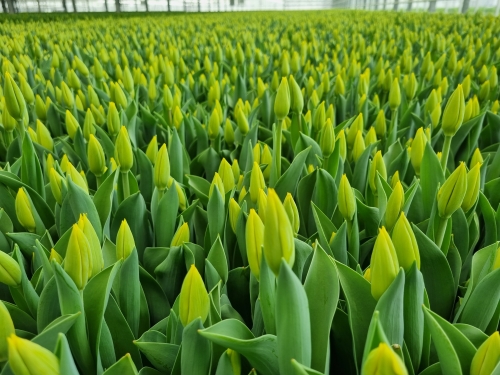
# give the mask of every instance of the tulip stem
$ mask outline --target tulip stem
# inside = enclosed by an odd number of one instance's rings
[[[274,173],[272,173],[271,178],[270,187],[274,187],[281,175],[281,161],[282,139],[282,124],[283,120],[278,120],[275,128],[275,132],[273,138],[273,149],[274,153],[273,158],[274,169]],[[271,171],[273,172],[273,168]]]
[[[122,180],[123,194],[123,198],[124,200],[128,198],[130,195],[130,188],[129,184],[128,171],[126,172],[122,172]]]
[[[103,175],[99,176],[96,176],[97,188],[99,188],[103,182],[104,180]]]
[[[439,221],[437,231],[435,237],[435,243],[440,249],[443,243],[444,237],[447,227],[448,219],[446,219],[439,217]]]
[[[441,158],[441,166],[443,170],[443,172],[446,172],[447,165],[449,153],[450,151],[452,136],[447,136],[445,135],[443,148]]]
[[[8,149],[13,140],[13,131],[6,131],[5,134],[6,148]]]
[[[162,190],[158,189],[157,198],[157,202],[159,203],[163,197],[164,195],[165,190],[163,188]]]

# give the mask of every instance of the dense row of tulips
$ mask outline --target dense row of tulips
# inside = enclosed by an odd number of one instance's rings
[[[338,11],[299,13],[259,13],[176,16],[156,15],[110,17],[58,16],[5,19],[0,30],[0,166],[0,375],[140,375],[341,374],[382,375],[500,375],[500,247],[500,131],[498,69],[500,61],[500,21],[495,17]]]

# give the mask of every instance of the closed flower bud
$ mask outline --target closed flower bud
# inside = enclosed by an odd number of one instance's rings
[[[377,186],[376,182],[377,174],[378,173],[382,179],[387,180],[387,173],[385,163],[380,150],[375,155],[372,162],[370,166],[368,178],[370,187],[375,195],[377,190]]]
[[[500,109],[500,104],[499,100],[495,100],[492,105],[490,110],[491,110],[492,113],[497,114],[498,114],[498,113]]]
[[[13,322],[8,310],[2,301],[0,301],[0,323],[1,321],[0,328],[0,363],[4,362],[8,360],[8,343],[7,338],[14,334],[15,334],[15,330]]]
[[[405,200],[404,191],[402,185],[399,181],[396,181],[393,191],[390,196],[387,202],[386,210],[385,215],[385,225],[389,231],[391,230],[398,219],[400,213],[403,208]]]
[[[416,78],[414,73],[410,73],[412,74],[410,75],[407,83],[405,86],[405,92],[408,99],[411,100],[413,99],[416,93],[418,85]]]
[[[80,127],[77,120],[69,110],[66,110],[66,112],[65,123],[67,132],[70,138],[73,139],[76,135],[78,128]]]
[[[344,174],[341,179],[339,188],[338,193],[338,208],[344,219],[348,221],[352,221],[356,210],[356,202],[355,198],[354,193],[348,180],[345,174]]]
[[[75,90],[79,90],[81,88],[81,84],[80,80],[76,74],[73,69],[69,69],[66,78],[66,80],[68,84],[68,86]]]
[[[245,114],[242,109],[239,106],[235,111],[236,120],[238,127],[243,135],[247,134],[249,130],[249,125],[248,120]]]
[[[412,228],[403,211],[394,227],[392,234],[392,239],[396,253],[398,258],[399,264],[405,271],[409,271],[414,261],[416,261],[417,268],[420,269],[420,257],[418,245]]]
[[[63,259],[59,253],[54,249],[51,249],[50,255],[49,257],[49,261],[52,262],[53,260],[57,263],[61,265],[63,263]]]
[[[197,318],[201,318],[202,323],[207,319],[210,308],[210,300],[201,276],[193,263],[184,279],[179,297],[179,318],[184,327]]]
[[[53,150],[54,143],[52,138],[50,132],[40,120],[36,120],[36,131],[38,143],[50,151],[54,151]]]
[[[20,188],[16,196],[15,203],[15,209],[17,218],[19,222],[24,228],[30,232],[35,232],[36,227],[35,220],[33,213],[30,199],[27,192],[24,188]]]
[[[94,228],[93,227],[86,214],[80,214],[79,220],[77,224],[82,231],[89,242],[92,261],[92,267],[89,278],[96,275],[103,269],[104,265],[103,254],[102,254],[100,242]]]
[[[408,372],[402,360],[386,343],[382,342],[379,346],[370,352],[363,366],[362,375],[408,375]]]
[[[1,97],[2,103],[2,108],[3,106],[2,113],[1,122],[4,128],[7,132],[11,132],[16,128],[17,122],[9,113],[5,103],[5,97]]]
[[[6,253],[0,250],[0,283],[4,284],[11,287],[16,287],[21,284],[21,270],[19,264],[10,256]],[[0,332],[1,330],[1,322],[0,324]],[[1,348],[1,341],[0,346]]]
[[[83,290],[88,281],[92,275],[93,265],[92,253],[89,242],[83,232],[77,224],[74,224],[72,228],[69,240],[64,263],[64,269],[74,282],[79,290]]]
[[[182,123],[183,119],[183,115],[179,107],[177,106],[176,105],[174,112],[174,121],[173,121],[175,129],[179,129]]]
[[[266,225],[264,231],[264,252],[267,263],[276,276],[278,275],[282,257],[292,267],[295,260],[295,253],[294,234],[293,229],[285,209],[274,189],[268,189],[268,195],[266,216]]]
[[[211,197],[214,191],[215,187],[217,187],[217,188],[223,199],[224,199],[225,194],[226,192],[225,191],[224,184],[219,174],[216,172],[214,175],[209,191],[209,198]]]
[[[265,224],[265,215],[267,207],[267,196],[264,190],[260,188],[257,205],[258,207],[258,212],[259,216],[264,224]]]
[[[386,120],[385,115],[383,110],[380,110],[376,118],[375,123],[374,125],[377,136],[382,137],[386,134]]]
[[[490,81],[488,80],[481,84],[479,93],[478,95],[480,100],[484,100],[487,99],[490,93]]]
[[[437,195],[438,207],[439,215],[443,218],[448,218],[459,208],[460,208],[464,200],[467,190],[467,172],[463,161],[448,178],[440,188]]]
[[[274,105],[274,112],[278,120],[282,120],[288,115],[290,108],[290,92],[287,79],[284,76],[278,88]]]
[[[236,227],[238,218],[241,211],[241,208],[234,198],[231,198],[229,202],[229,219],[231,227],[234,233],[236,233]]]
[[[317,108],[315,113],[314,116],[313,124],[314,128],[318,131],[324,126],[326,119],[325,103],[323,100]]]
[[[118,133],[120,129],[120,122],[121,124],[120,117],[118,111],[114,102],[110,102],[108,110],[107,119],[107,123],[108,133],[112,136],[116,136]]]
[[[88,194],[88,187],[86,182],[84,178],[83,177],[70,162],[68,162],[66,175],[71,179],[73,183],[74,183],[81,188]]]
[[[62,194],[63,190],[63,186],[66,186],[66,182],[62,176],[53,168],[51,168],[49,173],[49,177],[50,187],[53,195],[57,203],[61,206],[63,198]]]
[[[424,153],[427,141],[427,138],[423,130],[423,128],[419,128],[416,133],[415,137],[412,142],[410,157],[411,162],[417,176],[421,175],[420,174],[420,168]]]
[[[326,123],[322,130],[320,142],[320,146],[322,153],[324,157],[329,157],[333,153],[335,146],[335,135],[332,121],[329,119],[327,119]]]
[[[8,356],[10,368],[15,375],[60,375],[60,370],[59,359],[49,350],[29,340],[21,338],[13,334],[7,338],[8,346]]]
[[[34,104],[35,99],[33,91],[28,83],[22,74],[19,74],[18,76],[20,83],[20,89],[26,103],[30,104]]]
[[[133,166],[133,154],[132,147],[128,133],[128,132],[125,126],[122,126],[116,140],[115,147],[115,157],[120,167],[121,172],[124,173],[128,172]]]
[[[335,94],[340,95],[344,95],[345,93],[345,85],[343,80],[340,74],[336,77],[335,81],[334,90]]]
[[[92,173],[97,177],[102,176],[107,170],[105,157],[103,149],[100,143],[95,136],[91,134],[89,139],[88,148],[88,156],[89,168]]]
[[[257,214],[254,209],[251,209],[246,223],[245,233],[247,254],[250,269],[254,276],[259,280],[260,272],[260,268],[262,256],[262,247],[264,243],[264,225],[261,219]]]
[[[269,179],[271,171],[272,159],[272,154],[268,145],[266,143],[263,148],[261,159],[259,163],[267,165],[263,172],[264,179],[267,181]]]
[[[396,277],[399,271],[399,265],[398,258],[392,241],[384,226],[380,230],[375,242],[370,262],[371,276],[371,294],[377,301],[381,297]]]
[[[87,109],[86,115],[85,116],[83,128],[83,132],[84,138],[88,141],[91,134],[95,134],[96,130],[95,129],[95,124],[94,117],[92,113],[91,109]]]
[[[493,374],[495,369],[500,361],[500,336],[498,331],[495,331],[489,338],[484,341],[475,354],[471,362],[470,375],[486,375]]]
[[[468,75],[463,79],[462,84],[462,86],[464,98],[470,97],[469,96],[471,88],[471,79],[470,75]]]
[[[289,84],[290,88],[290,104],[291,110],[299,114],[301,114],[304,106],[304,101],[302,93],[300,87],[296,81],[295,80],[293,76],[290,76],[290,80]]]
[[[254,147],[252,151],[253,159],[254,162],[260,165],[261,163],[261,147],[259,143],[257,143]]]
[[[152,164],[154,165],[156,161],[156,159],[158,152],[158,146],[157,137],[155,134],[151,140],[146,150],[146,155]]]
[[[464,212],[469,211],[473,206],[478,198],[480,186],[480,176],[481,178],[480,172],[481,164],[477,163],[474,167],[473,166],[467,174],[467,190],[461,206]]]
[[[235,181],[235,183],[237,183],[239,179],[240,175],[240,170],[239,166],[238,159],[234,159],[232,164],[231,166],[233,174]]]
[[[35,100],[35,111],[37,116],[40,120],[45,121],[46,119],[47,111],[47,107],[45,103],[39,95],[37,93]]]
[[[377,137],[376,132],[374,127],[372,126],[367,133],[364,140],[366,146],[368,146],[376,142],[377,142]],[[372,152],[373,154],[373,151]]]
[[[26,109],[26,102],[21,91],[8,71],[7,73],[6,71],[4,79],[4,88],[5,106],[11,117],[18,121],[22,118]]]
[[[235,136],[234,135],[234,130],[230,120],[227,118],[224,125],[224,139],[225,141],[228,146],[232,146],[234,143]]]
[[[356,118],[352,123],[348,130],[347,137],[347,144],[349,148],[353,148],[355,139],[357,135],[358,130],[359,131],[363,132],[364,128],[363,114],[359,112],[359,114]]]
[[[210,140],[214,140],[219,134],[220,130],[220,121],[219,116],[217,110],[214,109],[210,117],[208,127],[208,136]]]
[[[290,221],[294,234],[297,234],[300,226],[300,220],[298,210],[294,200],[291,194],[287,192],[287,196],[285,198],[283,205]]]
[[[362,133],[360,130],[358,130],[355,139],[352,152],[352,155],[354,162],[357,162],[363,153],[366,147],[365,144]]]
[[[73,108],[75,101],[74,96],[71,90],[68,86],[64,81],[62,81],[61,86],[62,95],[62,99],[67,108]]]
[[[476,148],[472,156],[469,167],[471,168],[475,166],[478,163],[482,164],[484,161],[481,152],[479,148]]]
[[[184,223],[179,227],[174,235],[170,246],[172,247],[176,246],[180,246],[185,242],[189,242],[190,233],[188,223]]]
[[[74,63],[75,61],[75,66],[76,68],[82,75],[87,76],[89,75],[89,70],[82,60],[79,59],[78,56],[75,56]]]
[[[401,95],[400,88],[398,80],[398,78],[395,78],[392,82],[389,94],[389,100],[388,98],[390,108],[394,111],[398,108],[401,103]]]
[[[116,241],[116,257],[119,261],[119,259],[127,259],[130,255],[135,247],[135,241],[133,235],[129,226],[125,218],[121,223],[117,234]]]
[[[343,160],[345,161],[347,156],[347,146],[345,134],[344,130],[342,129],[337,135],[336,140],[340,141],[339,142],[339,153]]]
[[[472,99],[472,103],[471,118],[473,118],[479,115],[480,113],[480,107],[478,99],[476,95],[474,95],[474,97]]]
[[[235,184],[233,172],[231,166],[227,161],[226,159],[222,159],[222,160],[219,166],[218,173],[223,183],[224,191],[227,192],[231,191],[234,188]]]
[[[438,104],[438,106],[436,106],[430,114],[431,123],[433,128],[435,128],[438,126],[441,115],[441,108]],[[428,138],[429,140],[429,137]]]
[[[156,187],[159,191],[163,191],[167,188],[170,177],[170,162],[166,144],[163,144],[157,154],[156,159],[154,166],[154,183]]]
[[[442,126],[443,132],[447,136],[453,136],[457,131],[463,122],[465,106],[464,96],[463,92],[462,85],[459,84],[456,90],[453,92],[448,101],[443,114]]]
[[[257,203],[258,196],[259,192],[260,189],[264,189],[266,187],[264,177],[261,170],[259,166],[256,162],[254,162],[251,173],[250,182],[250,186],[249,190],[250,194],[250,197],[253,203]]]
[[[435,107],[439,105],[439,102],[437,93],[435,89],[433,89],[427,100],[425,104],[425,108],[428,113],[432,113]]]

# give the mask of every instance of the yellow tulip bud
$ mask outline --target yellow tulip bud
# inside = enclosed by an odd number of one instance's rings
[[[62,176],[52,167],[50,170],[49,174],[49,178],[50,186],[52,193],[57,203],[60,205],[62,204],[62,196],[63,186],[66,186],[66,182]]]
[[[121,172],[124,173],[128,172],[132,168],[133,164],[133,154],[132,147],[128,133],[128,132],[125,126],[122,126],[117,137],[115,145],[115,157],[120,167]]]
[[[69,69],[66,78],[66,80],[69,86],[70,87],[75,90],[79,90],[81,88],[81,84],[80,80],[76,74],[73,69]]]
[[[235,179],[231,165],[228,163],[226,159],[222,159],[222,160],[219,166],[218,173],[223,183],[224,191],[227,192],[231,191],[234,188],[235,184]]]
[[[380,110],[376,118],[375,123],[374,125],[377,136],[381,137],[385,135],[386,133],[386,120],[385,115],[383,110]]]
[[[267,196],[264,190],[260,188],[259,193],[257,207],[258,205],[258,212],[259,216],[264,224],[265,224],[265,215],[267,207]]]
[[[61,84],[62,99],[67,108],[73,108],[75,101],[74,96],[71,90],[63,80]]]
[[[359,114],[356,118],[352,123],[348,130],[347,137],[347,144],[349,148],[353,148],[358,131],[359,131],[363,132],[364,128],[364,124],[363,115],[364,114],[360,113]]]
[[[250,268],[251,271],[258,281],[259,280],[260,272],[260,268],[262,256],[262,247],[264,244],[264,225],[261,219],[257,214],[254,209],[251,209],[246,223],[246,227],[245,232],[247,255]]]
[[[472,156],[469,167],[471,168],[473,167],[478,163],[482,164],[484,161],[481,152],[479,148],[476,148]]]
[[[480,176],[481,178],[480,172],[481,164],[477,163],[474,167],[473,166],[467,174],[467,190],[461,206],[464,212],[466,212],[470,210],[476,202],[479,194],[480,184]]]
[[[78,122],[71,112],[68,110],[66,110],[66,115],[65,119],[66,129],[69,136],[73,140],[76,135],[77,131],[80,126]]]
[[[459,208],[460,208],[464,200],[467,190],[467,173],[464,162],[462,162],[443,184],[439,190],[437,196],[439,215],[443,218],[448,218]]]
[[[265,180],[269,180],[270,175],[271,171],[272,159],[272,154],[268,145],[266,143],[263,148],[262,154],[260,162],[261,164],[265,164],[267,165],[263,172],[263,175]]]
[[[31,375],[60,375],[60,370],[59,359],[49,350],[29,340],[21,338],[13,334],[7,338],[8,346],[8,356],[10,368],[14,374]]]
[[[366,147],[365,144],[362,133],[360,130],[358,130],[355,138],[352,153],[352,155],[354,162],[357,162],[363,153]]]
[[[6,253],[0,250],[0,283],[4,284],[11,287],[16,287],[21,284],[21,270],[19,264],[10,256]],[[0,325],[0,332],[1,330],[1,323]],[[1,349],[0,351],[0,357],[1,355]],[[1,348],[1,341],[0,346]]]
[[[174,121],[173,121],[175,129],[179,129],[182,123],[183,119],[183,115],[179,107],[177,106],[176,105],[174,112]]]
[[[18,121],[22,118],[26,109],[26,103],[22,93],[12,77],[9,72],[6,72],[4,79],[4,88],[5,106],[11,117],[12,117]]]
[[[366,375],[408,375],[408,372],[402,360],[388,345],[382,342],[379,346],[370,352],[363,366],[362,374]]]
[[[92,173],[97,177],[102,176],[107,170],[105,157],[103,149],[100,143],[94,135],[90,134],[88,146],[88,153],[87,151],[88,156],[89,168]]]
[[[385,225],[389,231],[391,230],[398,219],[400,213],[403,208],[405,199],[404,192],[402,185],[398,180],[395,184],[393,191],[388,199],[387,204],[385,215]]]
[[[70,177],[73,182],[74,183],[81,188],[88,194],[88,187],[86,182],[84,178],[83,177],[69,161],[67,164],[67,170],[66,175]]]
[[[456,90],[452,94],[449,99],[445,108],[443,116],[442,125],[443,133],[447,136],[453,136],[457,132],[463,121],[465,108],[464,94],[463,92],[462,85],[459,84]]]
[[[92,266],[89,278],[96,275],[103,269],[104,265],[104,261],[102,252],[100,242],[94,228],[93,227],[86,214],[80,214],[79,220],[77,224],[89,242],[92,261]]]
[[[11,132],[16,128],[17,122],[9,113],[5,103],[5,97],[2,97],[1,100],[3,109],[2,112],[2,119],[1,117],[2,124],[4,128],[7,132]]]
[[[290,92],[287,79],[283,77],[277,91],[276,97],[274,105],[274,111],[276,116],[278,120],[282,120],[288,115],[290,108]]]
[[[79,290],[83,290],[92,274],[93,266],[92,251],[86,236],[77,224],[74,224],[72,228],[69,240],[64,263],[64,269],[74,282]]]
[[[217,188],[223,199],[224,199],[226,191],[225,193],[225,191],[224,184],[219,174],[216,172],[214,175],[209,191],[209,198],[211,197],[214,191],[215,187],[217,187]]]
[[[234,143],[234,138],[235,140],[234,134],[234,130],[230,120],[227,118],[225,122],[224,129],[224,139],[228,146],[232,146]]]
[[[238,127],[243,135],[247,134],[249,130],[249,125],[248,120],[245,114],[242,109],[238,107],[235,111],[236,120]]]
[[[26,103],[30,104],[34,104],[35,99],[33,91],[28,83],[22,74],[19,74],[18,76],[20,84],[20,89]]]
[[[405,87],[405,92],[408,99],[411,100],[413,99],[416,93],[418,85],[416,78],[414,73],[412,72]]]
[[[38,142],[41,145],[50,151],[53,151],[54,142],[51,136],[50,132],[43,123],[39,120],[37,120],[36,123],[36,131]]]
[[[302,93],[300,87],[296,81],[295,80],[293,76],[290,76],[289,84],[290,92],[290,106],[293,111],[299,114],[301,114],[303,109],[304,103],[304,101]]]
[[[215,140],[215,138],[219,135],[220,129],[220,121],[218,113],[216,109],[214,109],[210,117],[208,127],[208,136],[210,140]]]
[[[419,128],[416,133],[415,137],[413,140],[411,149],[410,158],[411,162],[417,176],[421,175],[420,174],[420,168],[424,153],[427,141],[427,138],[423,130],[423,128]]]
[[[396,252],[400,266],[406,271],[410,269],[414,261],[416,261],[417,267],[420,270],[420,257],[418,245],[412,228],[403,211],[394,227],[392,235],[392,239]]]
[[[83,61],[78,58],[78,56],[75,56],[74,59],[76,69],[82,74],[82,75],[87,76],[89,75],[89,71],[87,67],[83,62]]]
[[[287,192],[287,196],[285,198],[283,205],[284,207],[293,229],[294,234],[297,234],[300,227],[300,219],[297,207],[293,198],[291,194]]]
[[[372,162],[370,166],[368,178],[370,187],[375,195],[377,190],[377,186],[376,182],[377,174],[378,173],[382,179],[387,180],[387,173],[385,163],[380,150],[375,155]]]
[[[480,100],[484,100],[487,99],[490,93],[490,82],[491,81],[487,80],[480,86],[480,90],[478,95]]]
[[[229,218],[231,227],[234,233],[236,233],[236,227],[238,218],[241,211],[241,209],[239,205],[234,198],[231,198],[229,202]]]
[[[170,177],[170,162],[166,144],[163,144],[158,152],[156,157],[156,161],[154,165],[154,181],[156,188],[160,191],[166,190]]]
[[[250,182],[250,187],[249,189],[250,193],[250,197],[253,203],[257,203],[258,196],[259,192],[260,189],[264,189],[266,187],[264,177],[262,172],[259,166],[256,162],[254,162],[251,173]]]
[[[0,322],[2,322],[0,325],[0,362],[4,362],[8,360],[8,343],[7,338],[15,334],[15,330],[14,325],[12,319],[8,310],[2,301],[0,301]]]
[[[179,298],[179,318],[184,327],[197,318],[201,318],[202,323],[207,319],[210,308],[210,300],[201,276],[195,266],[192,264],[183,282]]]
[[[158,152],[158,146],[157,137],[155,134],[148,145],[146,152],[146,155],[150,161],[153,165],[155,164]]]
[[[485,375],[492,374],[494,369],[495,369],[500,361],[500,336],[498,331],[495,331],[479,348],[473,358],[471,364],[470,375]]]
[[[116,257],[119,261],[119,259],[127,259],[130,255],[135,247],[135,241],[133,235],[129,226],[126,219],[122,220],[122,221],[117,234],[116,241]]]
[[[95,129],[95,121],[91,109],[87,109],[84,121],[83,130],[83,134],[85,139],[88,141],[91,134],[95,134],[96,130]]]
[[[57,263],[61,265],[63,263],[63,259],[60,255],[55,249],[51,249],[51,250],[49,258],[50,263],[53,260],[57,262]]]
[[[354,193],[348,180],[345,174],[344,174],[341,179],[338,192],[338,208],[344,219],[351,222],[353,218],[356,211],[356,201]]]
[[[17,218],[19,222],[24,228],[30,232],[35,232],[36,226],[30,199],[28,194],[25,188],[20,188],[16,196],[15,203],[15,209]]]
[[[392,111],[396,110],[399,106],[401,102],[401,95],[400,88],[398,80],[398,78],[394,78],[392,82],[389,94],[389,105]]]
[[[371,276],[371,295],[377,300],[381,297],[396,277],[399,271],[399,265],[398,258],[392,241],[384,226],[380,230],[375,242],[370,262]]]
[[[339,142],[339,153],[343,160],[345,161],[347,156],[347,146],[345,134],[344,130],[342,129],[337,135],[336,140],[340,141]]]
[[[322,130],[320,142],[320,146],[322,153],[324,157],[329,157],[333,153],[335,146],[335,135],[332,121],[328,118],[325,125]]]
[[[176,246],[180,246],[185,242],[189,242],[190,233],[188,223],[184,223],[179,227],[174,235],[170,246],[172,247]]]
[[[335,80],[334,90],[335,94],[340,95],[344,95],[345,93],[345,85],[341,75],[337,75],[336,79]]]
[[[285,209],[279,197],[273,189],[269,189],[268,194],[266,214],[266,225],[264,231],[264,252],[267,263],[273,272],[278,275],[282,257],[292,267],[295,260],[295,249],[293,229]]]

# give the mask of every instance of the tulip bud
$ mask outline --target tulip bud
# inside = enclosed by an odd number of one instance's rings
[[[81,88],[81,84],[80,80],[76,74],[73,69],[69,69],[66,78],[66,80],[69,86],[70,87],[75,90],[79,90]]]
[[[224,198],[226,192],[225,191],[224,184],[219,174],[216,172],[214,175],[209,191],[209,198],[211,197],[214,191],[214,189],[216,186],[218,190],[222,197]]]
[[[356,210],[356,202],[355,198],[354,193],[348,180],[345,174],[344,174],[341,179],[339,188],[338,193],[338,208],[344,219],[348,221],[352,221]]]
[[[389,198],[387,204],[385,215],[385,225],[389,231],[391,230],[398,219],[400,213],[403,208],[405,199],[404,192],[402,185],[399,181],[397,181]]]
[[[475,166],[478,163],[482,164],[484,161],[479,148],[476,148],[472,156],[469,167],[471,168]]]
[[[222,159],[222,160],[219,166],[218,173],[223,183],[224,191],[227,192],[231,191],[234,188],[235,184],[235,180],[231,166],[227,161],[226,159]]]
[[[340,141],[339,142],[339,153],[343,160],[345,161],[347,156],[347,147],[345,133],[343,129],[337,134],[336,140]]]
[[[75,101],[74,96],[71,90],[63,80],[61,84],[62,98],[66,107],[71,108],[75,105]]]
[[[179,227],[174,235],[170,246],[172,247],[176,246],[180,246],[185,242],[189,242],[190,233],[188,223],[184,223]]]
[[[363,114],[359,112],[359,114],[353,122],[349,128],[347,135],[347,144],[349,148],[353,148],[355,139],[357,135],[358,130],[359,131],[363,132],[364,128]]]
[[[34,94],[33,91],[28,83],[22,74],[19,74],[18,76],[20,83],[20,90],[25,100],[28,104],[33,104],[35,100]]]
[[[431,122],[432,126],[432,128],[436,128],[438,125],[441,115],[441,108],[438,104],[433,110],[430,115]],[[429,136],[428,139],[430,138]]]
[[[260,268],[262,256],[262,247],[264,244],[264,225],[261,219],[257,214],[254,209],[251,209],[246,223],[246,227],[245,232],[247,255],[250,268],[251,271],[258,281],[259,280],[260,272]]]
[[[377,142],[377,137],[376,132],[374,126],[370,127],[370,128],[365,136],[365,137],[364,141],[366,146],[368,146]],[[375,150],[373,150],[372,153],[373,154]]]
[[[234,130],[230,120],[227,118],[224,125],[224,139],[225,141],[228,146],[232,146],[234,143],[235,136],[234,135]]]
[[[417,267],[420,270],[420,257],[418,245],[413,231],[403,211],[394,227],[392,235],[392,239],[396,253],[398,258],[399,264],[405,271],[409,271],[414,261],[416,261]]]
[[[214,109],[210,117],[208,127],[208,135],[209,139],[213,141],[219,135],[220,129],[220,121],[219,116],[217,110]]]
[[[261,159],[259,163],[267,165],[263,172],[264,179],[267,181],[270,177],[272,161],[272,154],[268,145],[266,143],[263,148]]]
[[[70,177],[73,182],[74,183],[81,188],[88,194],[88,187],[86,182],[84,178],[83,177],[70,162],[68,162],[66,175]]]
[[[414,73],[410,73],[412,74],[410,75],[407,83],[405,86],[405,92],[408,99],[411,100],[413,99],[416,93],[418,85],[416,78]]]
[[[27,192],[24,188],[20,188],[16,196],[15,203],[15,209],[18,221],[24,228],[30,232],[35,232],[36,226],[30,199]]]
[[[293,76],[290,76],[290,84],[289,82],[290,90],[290,106],[293,111],[299,114],[301,114],[303,109],[304,103],[304,101],[300,87],[296,81],[295,80]]]
[[[498,331],[495,331],[489,338],[484,341],[475,354],[471,362],[470,375],[484,375],[493,374],[495,369],[500,361],[500,336]]]
[[[380,230],[375,242],[370,262],[371,276],[371,294],[377,301],[381,297],[396,277],[399,271],[399,264],[397,255],[391,239],[384,226]]]
[[[107,170],[105,157],[103,149],[100,143],[94,135],[90,134],[88,146],[88,153],[87,151],[88,156],[89,168],[92,173],[97,177],[101,177]]]
[[[16,128],[17,122],[9,113],[5,103],[5,97],[1,97],[2,103],[2,108],[3,106],[1,122],[4,128],[7,132],[11,132]]]
[[[464,200],[467,190],[467,173],[464,162],[462,162],[443,184],[439,190],[437,196],[439,215],[443,218],[448,218],[459,208],[460,208]]]
[[[250,182],[250,187],[249,189],[250,193],[250,197],[253,203],[257,203],[258,196],[259,192],[260,189],[264,189],[266,187],[264,177],[261,170],[259,166],[256,162],[254,162],[251,173]]]
[[[49,350],[29,340],[20,338],[14,334],[7,338],[8,346],[8,356],[10,368],[14,374],[31,375],[60,375],[60,370],[59,359]]]
[[[128,133],[128,132],[125,126],[122,126],[117,137],[115,145],[115,157],[120,167],[121,172],[124,173],[128,172],[132,168],[133,164],[133,154],[132,147]]]
[[[46,127],[40,120],[36,120],[36,131],[38,142],[41,145],[50,151],[54,151],[53,150],[54,143],[49,130]]]
[[[284,76],[278,88],[274,105],[274,111],[276,116],[278,120],[282,120],[288,115],[290,108],[290,92],[287,79]]]
[[[83,61],[78,58],[78,56],[75,56],[74,60],[76,69],[82,74],[82,75],[87,76],[89,75],[89,71],[87,67],[83,62]]]
[[[70,138],[73,139],[76,135],[78,128],[80,127],[77,120],[69,110],[66,110],[66,112],[65,123],[67,132]]]
[[[26,109],[26,103],[22,93],[12,77],[9,72],[6,72],[4,79],[4,88],[5,106],[11,117],[18,121],[23,117]]]
[[[268,265],[273,272],[278,275],[282,257],[292,267],[295,260],[295,249],[293,229],[285,209],[274,189],[269,189],[268,194],[267,207],[265,216],[266,218],[266,225],[264,231],[264,254]]]
[[[478,95],[480,100],[484,100],[489,97],[490,91],[490,82],[491,81],[487,80],[480,86],[480,90]]]
[[[49,262],[52,262],[53,260],[60,265],[63,263],[63,259],[60,255],[55,249],[51,249],[50,255],[49,258]]]
[[[385,163],[380,150],[375,155],[372,162],[370,166],[369,173],[368,177],[370,186],[374,194],[376,194],[377,188],[376,180],[377,176],[377,172],[379,173],[382,179],[387,180],[387,173]]]
[[[119,228],[116,239],[116,257],[119,261],[119,259],[127,259],[130,255],[135,247],[135,241],[133,235],[127,222],[125,219],[123,219]]]
[[[179,318],[184,327],[197,318],[201,318],[202,323],[207,319],[210,308],[210,300],[201,276],[193,263],[184,279],[179,297]]]
[[[236,227],[238,218],[241,211],[241,209],[239,205],[235,200],[234,198],[231,198],[229,202],[229,218],[231,227],[234,233],[236,233]]]
[[[293,229],[294,234],[297,234],[300,226],[300,219],[297,207],[293,198],[291,194],[287,192],[287,196],[285,198],[283,205],[284,207]]]
[[[391,110],[393,111],[397,109],[401,103],[401,96],[400,87],[398,82],[398,78],[395,78],[392,82],[389,94],[389,99],[388,99]]]
[[[77,224],[87,239],[89,243],[92,262],[91,261],[92,266],[89,278],[96,275],[103,269],[104,265],[103,254],[102,254],[100,242],[94,229],[86,214],[80,214],[79,220]]]
[[[62,176],[53,168],[51,168],[49,173],[49,177],[50,187],[53,195],[57,203],[60,205],[62,204],[63,196],[62,198],[63,186],[66,186],[66,182]]]
[[[15,334],[15,330],[13,322],[8,310],[2,301],[0,301],[0,323],[1,321],[0,328],[0,363],[4,362],[8,360],[8,343],[7,338]]]
[[[92,113],[91,109],[87,109],[86,115],[85,116],[83,128],[83,132],[84,138],[88,141],[91,134],[95,134],[96,131],[94,126],[95,120],[94,122],[94,117]]]
[[[233,175],[235,179],[235,183],[237,183],[239,179],[240,175],[240,171],[239,164],[237,159],[234,159],[232,164],[231,167],[233,174]]]
[[[72,228],[69,240],[64,263],[64,269],[74,282],[79,290],[83,290],[87,282],[90,278],[92,274],[93,266],[92,252],[86,236],[77,224],[74,224]]]
[[[166,144],[163,144],[157,154],[156,159],[154,166],[154,182],[156,187],[159,191],[163,191],[167,188],[170,177],[170,162]]]
[[[357,134],[354,143],[352,153],[352,155],[354,162],[357,162],[363,153],[366,147],[365,144],[362,134],[363,133],[359,130],[358,129]]]
[[[408,375],[408,372],[402,360],[386,343],[382,342],[379,346],[370,352],[363,366],[362,375]]]
[[[21,284],[21,270],[19,264],[10,256],[6,253],[0,250],[0,283],[4,284],[11,287],[16,287]],[[1,329],[1,323],[0,325],[0,331]],[[1,341],[0,346],[1,348]],[[0,354],[1,356],[1,349]]]
[[[463,122],[465,106],[464,95],[462,85],[459,84],[456,90],[452,94],[449,99],[445,108],[443,116],[442,125],[443,133],[447,136],[453,136],[457,131]]]
[[[427,141],[427,138],[423,130],[423,128],[419,128],[417,131],[412,143],[410,157],[411,162],[417,176],[421,175],[420,174],[420,168]]]
[[[344,95],[345,93],[345,85],[341,75],[337,75],[336,80],[335,78],[334,92],[335,94],[340,95]]]
[[[247,118],[242,109],[238,107],[235,111],[236,120],[238,127],[243,135],[247,134],[249,130],[249,124]]]
[[[329,119],[327,119],[326,123],[322,130],[320,142],[320,146],[322,153],[324,157],[329,157],[333,153],[335,146],[335,135],[332,121]]]
[[[464,212],[469,211],[473,206],[478,198],[480,186],[480,170],[481,164],[477,163],[467,174],[467,190],[463,201],[461,206]]]
[[[155,134],[151,140],[146,150],[146,155],[152,164],[154,165],[156,161],[156,159],[158,152],[158,146],[157,137]]]
[[[498,113],[500,109],[500,104],[499,100],[495,100],[492,105],[490,110],[491,110],[492,113],[497,114],[498,114]]]
[[[382,137],[386,134],[386,120],[385,115],[383,110],[380,110],[376,118],[375,123],[374,125],[377,136]]]
[[[314,117],[313,124],[314,128],[318,131],[319,130],[324,126],[326,119],[325,103],[323,100],[317,108]]]

